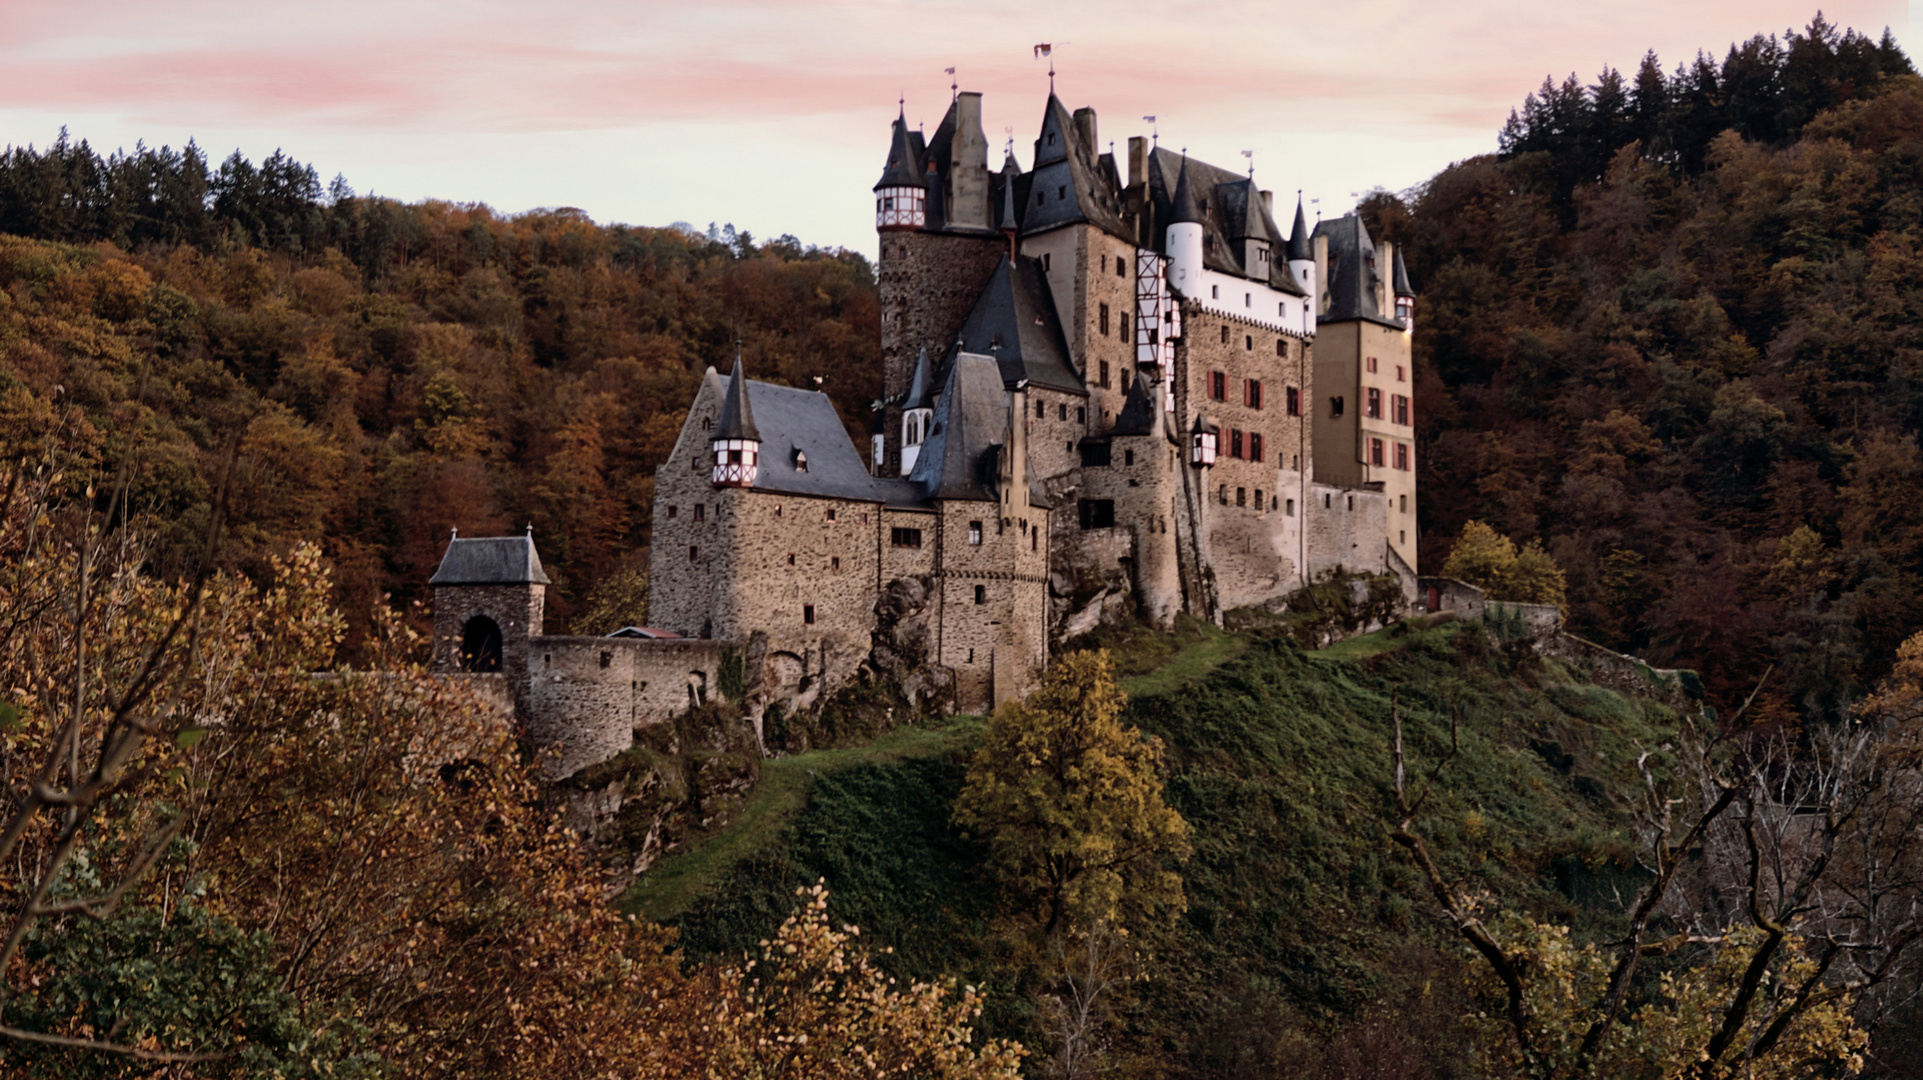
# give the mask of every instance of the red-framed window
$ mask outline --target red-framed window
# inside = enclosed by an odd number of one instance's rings
[[[1209,397],[1214,400],[1226,401],[1226,374],[1219,371],[1210,371],[1209,376]]]
[[[1396,424],[1406,425],[1410,424],[1410,398],[1405,395],[1393,395],[1393,419]]]
[[[1397,443],[1394,450],[1395,469],[1406,471],[1410,470],[1410,461],[1409,448],[1407,444]]]
[[[1383,439],[1371,437],[1370,442],[1370,464],[1377,467],[1385,466],[1385,444]]]
[[[1383,403],[1381,390],[1374,388],[1366,389],[1365,416],[1371,419],[1381,419],[1383,415]]]
[[[1263,409],[1263,386],[1261,380],[1247,378],[1244,382],[1244,404],[1248,407],[1258,410]]]

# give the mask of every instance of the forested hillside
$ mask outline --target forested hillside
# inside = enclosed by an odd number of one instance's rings
[[[1923,457],[1916,438],[1923,411],[1923,85],[1886,33],[1880,44],[1817,19],[1806,31],[1737,45],[1720,64],[1702,55],[1668,75],[1651,55],[1631,81],[1608,69],[1593,85],[1548,82],[1507,124],[1499,153],[1456,164],[1403,198],[1380,193],[1364,205],[1378,234],[1405,244],[1416,289],[1424,567],[1438,567],[1465,521],[1482,518],[1517,540],[1540,539],[1567,572],[1573,627],[1623,650],[1702,669],[1716,699],[1727,703],[1774,664],[1769,700],[1830,715],[1890,665],[1897,643],[1923,625]]]
[[[873,272],[862,256],[715,229],[603,227],[568,209],[501,217],[485,207],[358,198],[339,180],[324,193],[312,169],[276,156],[256,168],[237,155],[213,171],[194,148],[101,156],[65,139],[44,151],[13,149],[0,162],[0,241],[0,426],[9,456],[52,441],[95,486],[101,508],[124,481],[130,513],[145,519],[157,569],[173,575],[193,556],[215,504],[225,505],[227,561],[255,574],[303,537],[318,542],[335,569],[343,607],[364,614],[386,593],[400,603],[419,597],[450,527],[486,534],[532,525],[556,585],[548,603],[554,627],[565,629],[595,584],[645,560],[654,466],[666,456],[702,370],[731,361],[737,343],[755,376],[807,387],[819,376],[855,432],[866,435],[867,405],[880,389]]]

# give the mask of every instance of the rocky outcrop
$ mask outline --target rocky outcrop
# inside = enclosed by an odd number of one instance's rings
[[[936,614],[931,604],[935,594],[934,580],[925,576],[899,578],[887,584],[877,604],[873,646],[866,665],[869,682],[896,686],[905,703],[912,708],[937,708],[953,696],[954,674],[950,669],[932,662]]]
[[[674,722],[642,729],[631,748],[610,760],[585,768],[549,788],[551,796],[562,804],[565,822],[581,839],[586,854],[603,868],[611,889],[624,888],[666,854],[726,827],[760,777],[760,754],[755,734],[745,719],[723,706],[691,710]]]

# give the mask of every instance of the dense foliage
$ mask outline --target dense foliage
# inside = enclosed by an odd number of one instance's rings
[[[684,970],[660,927],[618,916],[513,743],[510,717],[463,685],[432,678],[407,660],[417,643],[392,617],[381,618],[369,672],[336,666],[344,625],[317,550],[305,544],[269,566],[267,586],[207,565],[180,583],[145,574],[136,520],[109,532],[66,470],[68,449],[49,440],[36,460],[0,468],[0,862],[0,1072],[18,1077],[630,1077],[1013,1076],[1022,1048],[973,1036],[982,995],[941,980],[899,984],[880,973],[853,929],[829,924],[826,890],[815,889],[754,959]]]
[[[223,560],[255,576],[302,538],[319,543],[337,575],[339,602],[358,616],[386,593],[402,604],[420,595],[450,528],[487,535],[532,525],[552,576],[549,613],[558,630],[598,600],[614,619],[634,605],[591,591],[645,565],[655,468],[668,454],[702,371],[731,363],[737,342],[754,376],[806,387],[819,375],[853,429],[865,434],[868,403],[879,391],[876,290],[863,258],[723,232],[597,226],[571,210],[502,218],[478,206],[287,195],[287,213],[307,238],[241,222],[270,212],[221,186],[254,175],[312,176],[303,168],[273,159],[256,171],[230,160],[202,198],[208,220],[184,225],[186,210],[125,211],[116,182],[90,203],[97,178],[155,174],[148,195],[193,181],[192,156],[96,160],[81,146],[58,145],[41,155],[19,150],[0,160],[0,205],[17,231],[62,242],[0,237],[0,411],[10,448],[68,422],[62,436],[85,454],[77,475],[104,476],[130,464],[129,506],[159,524],[150,542],[156,570],[178,576],[219,497],[232,527]],[[18,195],[64,179],[72,183],[35,203]],[[49,206],[93,208],[62,218]]]
[[[1923,254],[1923,84],[1891,56],[1818,26],[1793,40],[1779,67],[1783,87],[1815,70],[1837,104],[1759,142],[1734,129],[1707,137],[1700,172],[1656,143],[1620,142],[1598,176],[1578,175],[1566,191],[1555,175],[1569,149],[1532,149],[1542,120],[1525,118],[1507,153],[1455,164],[1405,199],[1380,194],[1364,206],[1383,237],[1405,244],[1416,285],[1424,565],[1438,567],[1468,520],[1481,519],[1519,543],[1540,542],[1565,572],[1574,629],[1622,650],[1701,669],[1716,698],[1727,705],[1774,663],[1770,695],[1832,717],[1886,669],[1898,643],[1923,625],[1922,460],[1915,435],[1923,416]],[[1712,97],[1726,109],[1740,104],[1730,87],[1744,47]],[[1876,58],[1880,77],[1843,77]],[[1580,91],[1593,105],[1604,89]]]
[[[1417,879],[1384,839],[1392,696],[1399,693],[1412,744],[1426,755],[1450,744],[1450,709],[1462,713],[1461,753],[1431,804],[1438,858],[1450,872],[1495,890],[1535,915],[1591,934],[1620,928],[1620,894],[1636,888],[1630,836],[1611,810],[1611,799],[1635,789],[1634,746],[1674,730],[1659,686],[1643,684],[1650,698],[1626,697],[1587,682],[1578,671],[1522,663],[1482,632],[1445,627],[1391,640],[1403,647],[1358,662],[1305,653],[1281,636],[1248,642],[1246,655],[1199,677],[1136,683],[1121,720],[1164,741],[1167,801],[1188,823],[1193,854],[1180,869],[1187,911],[1171,924],[1147,921],[1133,934],[1142,978],[1117,989],[1106,1063],[1147,1076],[1473,1076],[1461,1020],[1467,971],[1458,952],[1425,915]],[[924,978],[953,971],[993,988],[988,1030],[1052,1049],[1049,1011],[1020,1005],[1054,989],[1047,971],[1026,965],[998,926],[992,853],[951,823],[973,753],[863,765],[820,775],[807,806],[791,826],[673,921],[695,955],[732,954],[765,934],[793,890],[824,876],[845,911],[898,950],[888,961],[899,974]]]

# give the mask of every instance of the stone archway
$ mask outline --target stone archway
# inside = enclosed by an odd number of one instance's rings
[[[503,642],[501,630],[493,619],[485,615],[473,615],[463,625],[460,658],[460,667],[463,671],[485,673],[501,671],[503,659]]]

